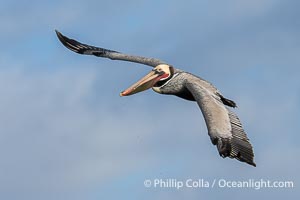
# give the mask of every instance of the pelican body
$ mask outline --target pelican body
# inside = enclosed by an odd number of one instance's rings
[[[226,157],[233,158],[251,165],[255,167],[253,149],[239,119],[236,114],[231,111],[228,107],[236,107],[235,102],[226,98],[210,83],[205,80],[190,73],[175,68],[171,65],[158,59],[130,55],[111,50],[83,44],[75,40],[69,38],[56,31],[57,36],[64,46],[73,51],[80,54],[91,55],[107,58],[114,60],[120,60],[138,63],[153,67],[153,69],[145,76],[127,89],[120,93],[120,96],[127,96],[135,94],[151,88],[157,93],[177,96],[186,100],[196,101],[201,110],[204,117],[212,144],[216,145],[220,156],[224,158]]]

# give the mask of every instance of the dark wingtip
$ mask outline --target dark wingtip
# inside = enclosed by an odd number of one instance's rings
[[[55,30],[57,36],[60,41],[64,46],[68,47],[67,42],[69,39],[70,38],[68,38],[61,33],[57,30]]]
[[[55,29],[56,34],[60,41],[63,43],[63,41],[62,41],[64,37],[59,31]]]
[[[237,157],[233,157],[231,158],[236,158],[238,160],[242,162],[244,162],[252,166],[256,167],[256,163],[254,163],[253,158],[254,157],[250,158],[247,158],[240,155],[242,154],[238,154]]]
[[[60,32],[57,30],[55,30],[57,36],[60,41],[64,46],[72,51],[77,52],[75,53],[83,54],[82,49],[83,48],[77,45],[82,44],[80,43],[75,40],[69,38],[65,36]]]
[[[255,164],[252,157],[252,160],[248,160],[240,157],[241,158],[238,158],[240,161],[245,162],[250,165],[256,167],[256,162]]]
[[[252,157],[251,161],[250,159],[248,159],[238,156],[239,157],[234,157],[237,159],[242,162],[244,162],[254,167],[256,167],[256,162],[255,164]]]
[[[61,43],[65,45],[66,47],[66,41],[67,39],[62,33],[55,29],[56,34]]]
[[[59,31],[55,29],[56,34],[59,39],[60,40],[64,37]]]
[[[252,162],[245,161],[246,163],[254,167],[256,167],[256,163]]]

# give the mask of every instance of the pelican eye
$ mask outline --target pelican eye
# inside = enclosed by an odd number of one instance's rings
[[[160,69],[153,69],[152,71],[156,72],[154,73],[156,74],[160,74],[161,75],[165,73],[165,72]]]

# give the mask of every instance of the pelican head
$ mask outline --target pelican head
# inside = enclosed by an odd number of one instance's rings
[[[120,93],[120,96],[127,96],[140,92],[144,91],[150,88],[153,88],[158,85],[160,85],[163,83],[164,83],[172,77],[174,73],[174,68],[168,65],[164,64],[160,64],[155,67],[154,67],[152,71],[150,72],[145,76],[137,82],[131,86],[127,89]],[[156,89],[153,90],[157,92],[159,91],[154,90]]]

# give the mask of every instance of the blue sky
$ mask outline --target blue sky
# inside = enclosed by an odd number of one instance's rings
[[[22,2],[14,1],[1,1],[0,13],[1,35],[0,74],[0,199],[57,200],[64,199],[187,199],[212,198],[251,199],[255,198],[294,199],[299,195],[299,134],[300,70],[300,42],[299,1],[259,0],[246,1],[220,0],[179,2],[173,1],[31,1]],[[56,37],[54,29],[85,43],[133,54],[161,58],[176,67],[195,74],[213,83],[227,97],[236,101],[239,106],[236,110],[254,147],[256,168],[231,159],[222,159],[210,142],[202,115],[196,104],[175,97],[159,95],[150,90],[130,97],[119,97],[119,93],[147,73],[151,68],[142,65],[79,55],[69,51],[60,44]],[[230,180],[264,179],[269,180],[294,181],[295,188],[268,188],[257,190],[246,188],[185,188],[178,190],[171,188],[145,188],[143,181],[156,178],[185,180],[190,178],[211,180],[224,178]]]

